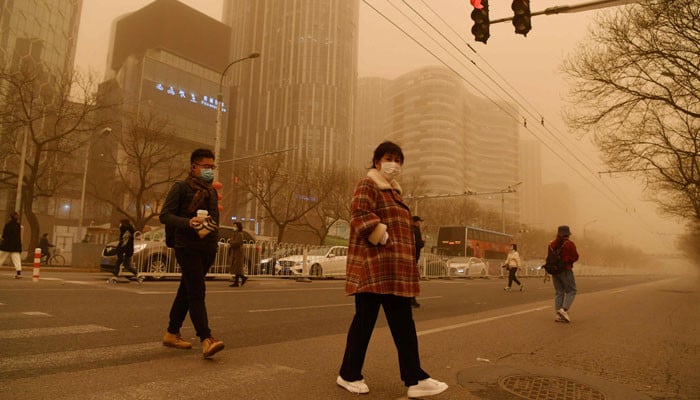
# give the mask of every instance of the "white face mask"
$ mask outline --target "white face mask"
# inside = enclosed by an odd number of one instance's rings
[[[399,176],[401,172],[401,167],[399,163],[393,162],[384,162],[381,164],[381,168],[380,172],[387,180],[391,180]]]

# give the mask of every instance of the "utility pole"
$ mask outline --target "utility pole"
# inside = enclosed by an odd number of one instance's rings
[[[598,0],[570,6],[566,5],[550,7],[538,12],[532,12],[529,16],[546,15],[554,15],[558,14],[582,12],[624,5],[639,2],[639,0]],[[512,21],[514,17],[507,17],[505,18],[491,20],[489,24]]]

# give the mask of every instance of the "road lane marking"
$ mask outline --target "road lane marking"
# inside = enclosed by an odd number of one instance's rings
[[[34,312],[22,312],[22,314],[30,316],[43,316],[50,317],[51,315],[46,313],[37,311],[32,311]]]
[[[7,357],[0,358],[0,373],[3,373],[20,370],[32,370],[49,368],[55,370],[69,365],[84,364],[91,362],[121,359],[135,354],[142,355],[149,353],[162,353],[164,348],[161,342],[151,342],[145,343],[121,346],[111,346],[100,348],[94,348],[52,353],[47,353],[23,356]]]
[[[552,308],[549,306],[545,306],[516,312],[482,319],[478,320],[471,321],[463,323],[445,326],[444,327],[431,329],[417,332],[417,336],[422,336],[430,334],[444,332],[450,330],[457,329],[465,327],[479,324],[493,321],[510,317],[529,313],[543,310]]]
[[[114,329],[96,325],[80,325],[76,326],[58,327],[20,329],[0,331],[0,339],[8,339],[34,337],[52,336],[61,335],[92,333],[109,331],[113,331]]]
[[[323,305],[306,306],[290,307],[273,308],[265,309],[255,309],[249,310],[246,312],[253,313],[267,312],[286,311],[297,310],[316,309],[329,308],[350,306],[354,306],[354,302],[350,303],[346,303]],[[422,301],[428,299],[434,299],[441,298],[444,296],[432,296],[428,297],[420,297],[419,299]]]

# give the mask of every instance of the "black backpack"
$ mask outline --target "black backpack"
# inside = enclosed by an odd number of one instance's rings
[[[548,255],[547,255],[544,267],[547,273],[553,275],[557,274],[561,272],[565,269],[565,264],[561,257],[561,250],[563,246],[563,242],[557,247],[552,249],[551,244],[548,248]]]

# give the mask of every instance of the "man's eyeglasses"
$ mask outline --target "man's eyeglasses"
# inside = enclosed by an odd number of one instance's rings
[[[202,168],[215,170],[217,167],[216,165],[208,164],[194,164]]]

